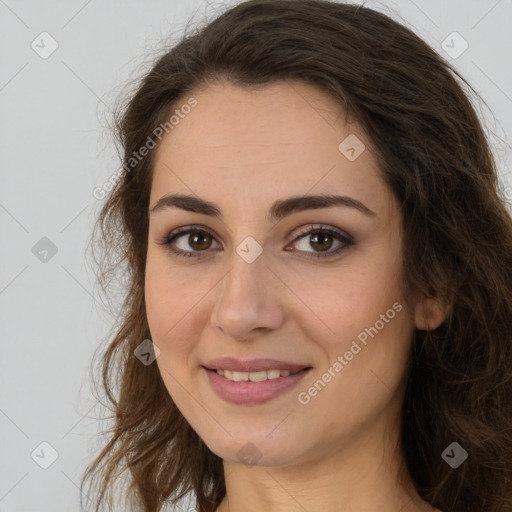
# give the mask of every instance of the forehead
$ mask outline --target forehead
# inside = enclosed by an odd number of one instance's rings
[[[326,194],[336,191],[369,200],[368,191],[379,185],[380,179],[369,141],[361,127],[356,123],[346,124],[345,113],[340,102],[316,87],[298,82],[279,82],[255,88],[246,88],[223,82],[215,83],[192,94],[197,103],[162,140],[156,151],[151,196],[151,204],[163,194],[174,192],[192,193],[213,198],[226,197],[226,192],[236,192],[236,199],[247,207],[279,197],[309,193]],[[338,147],[349,136],[366,147],[355,160],[350,160]],[[187,103],[188,96],[183,98],[183,104]],[[172,109],[180,109],[179,102]]]
[[[207,149],[213,156],[225,148],[244,146],[244,154],[259,145],[264,145],[266,153],[283,155],[279,148],[284,144],[292,146],[297,152],[304,142],[310,143],[306,149],[310,150],[323,140],[324,149],[345,132],[343,110],[338,101],[315,87],[302,83],[280,82],[258,87],[240,87],[227,82],[213,84],[194,93],[197,104],[164,139],[159,150],[186,148],[199,145],[201,150]],[[183,98],[181,102],[186,103],[187,98]],[[252,151],[258,154],[258,148]],[[326,137],[328,131],[331,137]],[[179,110],[179,101],[176,105]]]

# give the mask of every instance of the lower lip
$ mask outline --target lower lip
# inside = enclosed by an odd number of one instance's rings
[[[234,404],[245,405],[260,404],[270,400],[286,392],[295,386],[310,372],[311,368],[303,370],[295,374],[284,377],[280,377],[259,382],[245,381],[232,381],[220,375],[215,370],[209,370],[203,367],[209,379],[211,386],[218,396],[226,401]]]

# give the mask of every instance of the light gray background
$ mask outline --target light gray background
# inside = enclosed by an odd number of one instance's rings
[[[1,248],[0,289],[1,327],[0,340],[0,512],[41,511],[79,511],[79,485],[82,472],[99,445],[93,438],[103,425],[96,419],[101,413],[89,389],[89,368],[94,349],[100,344],[112,320],[99,299],[93,276],[84,257],[93,222],[102,202],[91,195],[94,187],[102,185],[118,168],[115,150],[108,133],[109,111],[127,79],[138,76],[166,37],[178,37],[195,11],[194,23],[214,16],[222,7],[239,2],[207,3],[203,1],[153,0],[142,2],[113,0],[35,1],[0,0],[0,167],[1,173],[0,206]],[[510,59],[512,6],[511,0],[447,0],[423,1],[399,0],[391,2],[365,2],[369,6],[387,12],[391,9],[458,68],[488,104],[495,117],[482,110],[497,156],[505,195],[512,200],[511,160],[512,108],[512,68]],[[455,60],[446,55],[440,44],[455,30],[470,44],[467,50]],[[41,58],[30,45],[45,30],[58,42],[59,48],[47,59]],[[31,250],[44,237],[49,238],[59,251],[44,263]],[[45,440],[58,452],[58,457],[48,469],[42,469],[30,456],[42,463],[50,461],[51,450],[39,444]]]

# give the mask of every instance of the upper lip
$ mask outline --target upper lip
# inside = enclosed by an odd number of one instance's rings
[[[233,357],[223,357],[210,360],[202,366],[214,370],[221,369],[240,372],[254,372],[272,369],[287,370],[291,372],[296,372],[310,367],[310,365],[298,364],[270,358],[262,358],[246,360],[240,360]]]

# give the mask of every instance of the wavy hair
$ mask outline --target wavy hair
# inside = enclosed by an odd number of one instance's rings
[[[365,130],[376,151],[380,173],[401,205],[406,285],[412,294],[451,299],[451,312],[439,328],[428,331],[414,330],[401,421],[401,438],[405,467],[422,499],[445,512],[512,512],[512,219],[501,193],[495,161],[483,128],[469,96],[476,93],[460,73],[409,28],[368,7],[323,0],[248,0],[228,9],[181,39],[158,58],[115,117],[115,132],[122,148],[123,169],[103,205],[92,235],[101,254],[98,277],[104,291],[122,274],[124,295],[118,325],[101,359],[101,381],[114,416],[107,443],[85,472],[81,486],[96,490],[96,511],[106,504],[113,510],[113,490],[126,478],[127,495],[136,509],[154,512],[192,492],[199,512],[213,512],[226,494],[222,460],[212,453],[187,422],[169,396],[156,364],[144,367],[132,352],[149,334],[144,301],[144,279],[148,232],[148,212],[154,150],[135,162],[131,160],[182,100],[213,81],[226,80],[241,87],[261,86],[279,81],[308,83],[333,96]],[[442,452],[455,440],[468,452],[468,459],[455,470],[442,460]]]

